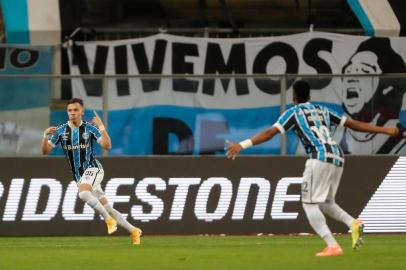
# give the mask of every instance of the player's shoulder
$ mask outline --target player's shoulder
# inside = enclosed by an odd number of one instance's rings
[[[287,114],[296,114],[300,115],[304,113],[307,113],[311,108],[309,107],[309,103],[300,103],[293,106],[285,112],[287,112]]]
[[[284,114],[289,115],[294,113],[297,109],[297,105],[293,106],[285,110]]]
[[[291,107],[287,109],[283,112],[279,118],[280,121],[285,121],[293,116],[295,111],[294,107],[296,107],[294,106],[292,107]]]
[[[330,114],[336,115],[337,116],[342,115],[342,113],[338,113],[334,108],[330,108],[324,105],[319,105],[320,109]]]
[[[322,112],[328,112],[326,113],[330,112],[330,110],[327,106],[317,103],[311,103],[311,104],[314,108],[315,109]]]
[[[57,132],[61,132],[65,130],[68,124],[67,122],[65,123],[63,123],[59,125],[56,127],[57,131]]]
[[[91,122],[85,121],[84,122],[83,120],[83,125],[89,130],[94,131],[99,129]]]
[[[92,123],[88,121],[83,121],[82,124],[88,126],[94,126],[93,123]]]

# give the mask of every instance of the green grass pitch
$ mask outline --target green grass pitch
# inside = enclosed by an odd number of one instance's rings
[[[95,237],[0,237],[0,270],[48,270],[73,270],[77,269],[90,270],[115,270],[138,269],[142,270],[155,269],[188,269],[192,270],[223,269],[274,269],[279,270],[293,269],[326,270],[343,269],[347,270],[378,269],[405,269],[406,261],[406,235],[366,235],[366,244],[358,251],[353,251],[350,246],[350,239],[348,235],[337,236],[338,240],[344,249],[344,256],[336,257],[318,258],[313,255],[324,247],[322,241],[316,236],[166,236],[146,236],[142,238],[142,246],[131,246],[129,237],[117,236]]]

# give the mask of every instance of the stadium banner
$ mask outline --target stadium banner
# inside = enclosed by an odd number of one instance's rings
[[[146,235],[159,234],[264,234],[308,233],[312,232],[301,206],[300,184],[305,161],[305,157],[262,157],[258,156],[242,157],[232,161],[223,157],[208,156],[204,157],[141,157],[101,158],[105,171],[105,178],[102,185],[110,203],[126,217],[128,221],[141,227]],[[2,169],[0,175],[0,236],[45,235],[107,235],[104,221],[77,197],[77,184],[71,181],[72,177],[65,159],[58,157],[46,157],[42,158],[0,158]],[[353,216],[361,218],[365,223],[365,232],[406,232],[406,213],[404,209],[406,188],[406,158],[386,155],[380,156],[347,156],[343,178],[335,201]],[[328,220],[333,232],[344,233],[348,231],[347,227],[340,223]],[[118,234],[127,234],[122,230],[118,230]]]
[[[381,126],[406,125],[404,94],[406,90],[406,78],[352,77],[317,77],[318,74],[359,74],[379,75],[385,73],[406,73],[406,38],[373,38],[317,32],[299,34],[274,37],[221,39],[184,37],[160,34],[144,38],[116,41],[76,43],[68,51],[70,74],[75,75],[103,74],[112,75],[143,75],[156,74],[160,75],[183,74],[199,75],[262,74],[279,75],[283,74],[314,75],[315,79],[310,80],[313,101],[326,105],[338,113]],[[223,154],[225,140],[240,141],[273,124],[280,114],[281,94],[281,81],[276,77],[198,78],[131,78],[111,79],[107,80],[109,130],[114,143],[111,155],[186,154]],[[374,135],[348,131],[344,129],[336,131],[336,139],[347,153],[361,154],[382,153],[406,153],[405,139],[390,139],[384,135]],[[102,80],[72,79],[72,96],[84,99],[89,111],[102,108]],[[248,150],[244,154],[280,154],[280,137],[276,139]],[[303,153],[296,137],[288,132],[287,139],[287,154]],[[56,124],[66,120],[65,112],[54,112],[51,123]],[[292,84],[296,78],[287,77],[287,102],[292,100]]]
[[[400,36],[405,36],[406,18],[404,11],[406,7],[405,1],[399,0],[347,0],[347,2],[360,22],[364,29],[366,34],[367,35],[379,37]]]
[[[7,75],[17,75],[48,74],[52,73],[52,62],[53,48],[48,46],[22,46],[0,45],[0,156],[13,155],[28,155],[39,154],[39,145],[44,129],[49,126],[50,118],[50,110],[49,106],[51,99],[52,80],[47,79],[29,78],[7,77]]]
[[[60,5],[59,1],[51,0],[41,0],[41,5],[38,5],[38,1],[34,0],[15,0],[11,1],[5,0],[0,0],[4,21],[6,38],[6,42],[10,44],[52,45],[59,44],[61,40],[61,30],[62,18],[68,15],[60,16],[63,14],[60,10]],[[64,9],[64,14],[71,13],[71,9]],[[78,2],[77,0],[73,2]]]

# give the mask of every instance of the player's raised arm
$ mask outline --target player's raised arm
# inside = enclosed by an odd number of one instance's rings
[[[254,145],[260,144],[273,138],[279,131],[275,126],[273,126],[261,132],[260,132],[252,137],[252,138],[239,142],[241,143],[236,143],[228,141],[225,142],[227,143],[226,150],[226,154],[227,158],[232,159],[234,160],[239,153],[241,151]]]
[[[94,116],[92,120],[92,123],[98,128],[102,135],[101,140],[98,141],[100,145],[103,149],[108,150],[112,148],[111,138],[107,132],[101,119],[95,110],[93,110]]]
[[[379,133],[386,134],[390,136],[398,136],[400,132],[398,128],[396,127],[382,127],[373,125],[363,122],[347,118],[344,124],[344,126],[356,131],[363,132],[375,133]]]
[[[48,136],[53,134],[56,132],[57,128],[55,127],[48,127],[44,132],[43,137],[41,141],[41,152],[43,155],[47,155],[53,148],[48,142]]]

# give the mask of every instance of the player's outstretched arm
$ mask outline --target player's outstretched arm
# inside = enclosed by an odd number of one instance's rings
[[[94,116],[92,120],[92,123],[96,126],[97,126],[100,132],[101,132],[102,138],[99,142],[100,146],[104,149],[106,150],[110,150],[112,147],[111,139],[105,128],[103,123],[101,119],[95,110],[93,110]]]
[[[379,133],[386,134],[390,136],[398,136],[399,134],[399,129],[396,127],[383,127],[372,125],[368,123],[355,120],[347,118],[344,124],[344,126],[356,131],[374,133]]]
[[[272,127],[267,129],[255,135],[251,138],[243,141],[239,143],[229,142],[231,141],[226,141],[227,144],[226,149],[226,155],[228,159],[230,159],[234,160],[241,150],[245,149],[254,145],[260,144],[273,138],[279,131],[276,127]]]
[[[48,127],[44,132],[43,139],[42,137],[41,144],[41,152],[43,155],[47,155],[53,148],[48,142],[48,136],[51,135],[55,133],[57,129],[56,127]]]

